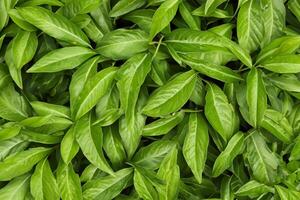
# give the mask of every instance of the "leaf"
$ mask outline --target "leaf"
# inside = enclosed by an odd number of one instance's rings
[[[64,4],[58,0],[28,0],[24,2],[21,2],[21,5],[24,6],[32,6],[41,5],[45,4],[55,6],[63,6]]]
[[[147,115],[147,116],[156,117],[169,114],[176,111],[186,103],[190,97],[192,93],[191,92],[195,85],[196,79],[196,75],[193,70],[180,74],[170,80],[164,85],[153,92],[149,98],[146,105],[143,109],[143,113]]]
[[[74,126],[71,126],[69,130],[66,133],[63,138],[61,142],[60,148],[62,160],[68,165],[78,152],[79,150],[79,146],[77,142],[75,137],[75,133]]]
[[[265,88],[261,73],[262,72],[256,69],[257,68],[252,68],[250,72],[248,73],[246,83],[247,81],[247,102],[249,109],[250,116],[250,120],[253,126],[256,127],[261,125],[261,122],[264,116],[265,111],[267,108],[267,97]]]
[[[238,14],[237,23],[237,33],[239,44],[240,44],[242,48],[246,49],[250,52],[252,52],[256,50],[264,39],[264,22],[261,20],[262,10],[260,6],[260,1],[256,0],[249,0],[244,3],[241,7]]]
[[[111,18],[112,17],[118,17],[128,13],[139,8],[143,6],[146,2],[145,0],[121,0],[115,4],[109,14]]]
[[[23,19],[23,18],[16,9],[10,9],[8,12],[9,16],[15,24],[16,24],[21,28],[26,31],[36,31],[36,28],[32,25]]]
[[[191,113],[189,116],[188,127],[188,131],[185,138],[183,146],[183,155],[195,178],[198,182],[200,185],[202,181],[202,174],[204,169],[207,156],[208,145],[209,143],[208,128],[206,123],[203,117],[197,113]]]
[[[130,30],[124,29],[119,29],[114,31],[113,31],[104,35],[102,39],[98,42],[96,51],[100,54],[106,57],[116,60],[120,60],[129,58],[138,53],[140,53],[146,51],[148,47],[148,37],[147,33],[141,30],[137,29]],[[126,50],[130,49],[130,51]]]
[[[82,200],[82,194],[79,175],[75,173],[71,163],[67,165],[62,162],[60,162],[56,173],[57,181],[60,193],[60,196],[62,200]]]
[[[55,178],[50,167],[50,165],[47,159],[47,157],[39,162],[32,176],[31,175],[30,188],[32,194],[35,199],[51,199],[55,200],[59,199],[59,195],[58,186]]]
[[[212,32],[206,31],[201,31],[185,29],[176,29],[166,36],[166,43],[172,47],[173,47],[175,51],[186,52],[197,52],[203,50],[208,50],[212,47],[217,47],[218,49],[222,48],[222,52],[224,55],[224,52],[232,54],[243,62],[246,66],[251,67],[252,63],[250,56],[247,52],[238,45],[227,38],[221,36]]]
[[[73,107],[71,110],[73,111],[72,115],[73,115],[75,119],[79,119],[85,114],[91,110],[97,103],[100,99],[102,97],[107,93],[109,89],[112,85],[115,77],[117,68],[113,67],[109,67],[109,68],[104,69],[97,73],[87,81],[75,102],[74,103]]]
[[[100,169],[107,173],[112,174],[113,174],[113,172],[111,168],[107,162],[103,154],[102,149],[102,144],[103,140],[102,131],[100,127],[93,127],[91,124],[91,115],[87,114],[79,120],[76,123],[74,128],[76,140],[78,143],[83,153],[89,161]]]
[[[160,178],[167,183],[163,185],[161,185],[157,188],[159,197],[159,199],[175,199],[177,198],[180,181],[180,170],[178,165],[177,164],[177,158],[178,152],[177,148],[173,148],[165,157],[162,162],[157,173],[158,178]]]
[[[58,72],[64,70],[72,69],[78,66],[91,57],[96,54],[93,51],[84,47],[63,47],[65,48],[58,49],[50,52],[37,61],[27,72],[32,73],[41,73]]]
[[[11,181],[6,185],[0,189],[0,197],[1,199],[12,200],[21,200],[25,199],[25,197],[29,189],[30,174],[26,174],[16,178]]]
[[[13,122],[9,122],[1,126],[0,127],[0,141],[5,140],[12,138],[16,136],[20,133],[22,127],[18,124]]]
[[[209,63],[204,60],[200,62],[198,60],[191,58],[186,57],[181,60],[188,65],[193,69],[205,75],[218,80],[226,82],[234,82],[238,81],[242,79],[239,75],[229,68],[224,66],[218,65],[211,63]]]
[[[16,121],[20,121],[28,117],[29,113],[29,108],[23,96],[22,96],[16,91],[15,90],[11,84],[10,84],[5,87],[1,89],[2,91],[0,94],[0,117],[7,120]]]
[[[134,119],[135,111],[136,104],[141,87],[145,80],[147,75],[151,69],[151,63],[152,59],[149,54],[138,54],[125,62],[122,66],[120,70],[118,70],[116,78],[118,79],[117,84],[118,89],[120,94],[121,107],[124,111],[126,120],[130,123],[130,121]]]
[[[134,186],[140,198],[145,199],[153,200],[158,199],[158,194],[154,187],[153,186],[150,180],[149,180],[143,175],[142,171],[138,170],[138,168],[135,168],[134,173],[133,182],[134,180]]]
[[[300,56],[298,55],[281,55],[279,56],[275,56],[261,63],[260,65],[264,68],[273,72],[278,73],[299,73],[300,71]]]
[[[100,178],[92,180],[86,183],[83,187],[83,199],[97,199],[101,197],[101,199],[106,200],[110,200],[117,196],[119,194],[120,194],[123,189],[126,188],[129,182],[132,179],[133,175],[132,171],[133,172],[132,168],[124,168],[124,169],[117,171],[114,176],[110,175]]]
[[[191,29],[196,30],[200,30],[200,23],[201,23],[199,18],[197,17],[192,15],[191,10],[192,10],[192,6],[187,2],[189,1],[184,0],[180,3],[179,7],[179,11],[183,19]]]
[[[225,149],[221,152],[215,161],[213,168],[212,175],[215,177],[219,176],[227,169],[231,166],[235,157],[242,153],[242,152],[244,148],[244,133],[240,132],[236,133],[236,135],[235,133],[229,141]]]
[[[292,127],[287,119],[284,115],[277,111],[272,109],[267,109],[264,116],[261,126],[265,129],[267,130],[277,138],[283,142],[286,143],[292,142],[291,141],[294,135]]]
[[[224,2],[227,0],[207,0],[205,4],[205,11],[206,15],[208,13],[213,13],[211,12],[215,11],[216,8]]]
[[[20,14],[26,21],[35,26],[52,37],[56,38],[56,39],[64,41],[74,45],[90,46],[88,39],[86,36],[76,25],[66,18],[58,14],[55,14],[48,10],[37,6],[30,6],[26,7],[22,7],[17,9]]]
[[[88,13],[94,10],[98,7],[99,7],[102,2],[102,0],[87,0],[83,2],[79,0],[70,0],[72,1],[67,1],[65,5],[62,10],[63,13],[66,17],[71,18],[80,14],[83,14]]]
[[[167,0],[163,2],[155,12],[153,17],[150,31],[150,40],[151,40],[170,23],[175,16],[180,2],[180,0]]]
[[[247,196],[251,198],[255,198],[260,196],[266,193],[270,192],[274,193],[274,189],[273,188],[266,185],[258,182],[254,180],[248,182],[239,188],[237,192],[235,194],[238,196]]]
[[[135,165],[146,168],[147,169],[157,169],[162,161],[164,156],[175,146],[175,143],[165,140],[160,140],[162,141],[158,141],[154,142],[147,146],[142,148],[136,153],[132,159],[132,161]]]
[[[123,16],[122,15],[122,19],[124,19],[132,22],[138,25],[139,27],[140,28],[148,33],[149,33],[151,28],[152,18],[155,12],[155,10],[149,9],[140,9],[131,12]]]
[[[0,163],[0,170],[1,168],[0,176],[0,180],[3,181],[7,181],[12,179],[13,178],[26,173],[30,171],[33,167],[36,164],[50,153],[51,153],[52,149],[51,148],[37,147],[36,148],[32,148],[15,154],[5,159],[1,162]]]
[[[70,118],[70,109],[67,107],[59,105],[53,104],[48,103],[40,101],[31,101],[30,104],[35,112],[36,113],[41,116],[51,115],[53,116],[66,118]]]
[[[168,133],[182,121],[184,117],[184,113],[179,111],[180,112],[173,114],[175,115],[167,116],[166,118],[162,118],[148,124],[143,128],[143,136],[156,136],[163,135]]]
[[[285,200],[297,200],[298,196],[299,198],[300,193],[298,191],[289,189],[286,188],[278,185],[275,185],[275,188],[277,192],[279,195],[280,199]]]
[[[211,125],[220,135],[225,141],[228,141],[231,137],[233,133],[234,125],[232,119],[234,115],[233,109],[231,105],[230,105],[226,96],[224,93],[217,85],[213,84],[208,84],[208,90],[206,96],[206,103],[204,109],[205,115],[207,119]]]
[[[300,92],[299,88],[300,82],[297,76],[293,74],[284,74],[280,75],[274,74],[272,76],[268,77],[268,81],[269,80],[275,85],[279,88],[286,91],[295,92]]]
[[[255,131],[251,133],[251,134],[246,141],[246,145],[247,145],[245,157],[247,158],[250,167],[256,180],[260,181],[262,183],[269,184],[274,183],[275,180],[277,175],[278,160],[277,159],[272,153],[268,147],[264,139],[259,132]]]

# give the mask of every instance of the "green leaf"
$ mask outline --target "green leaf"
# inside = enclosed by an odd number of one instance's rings
[[[80,179],[78,175],[74,170],[71,163],[67,165],[60,161],[59,164],[56,174],[57,180],[58,185],[60,193],[60,196],[62,200],[82,200],[82,193],[81,188]]]
[[[235,157],[242,153],[242,152],[244,148],[244,134],[243,132],[239,132],[235,134],[234,134],[230,140],[229,141],[226,147],[217,158],[214,163],[213,168],[212,175],[215,177],[219,176],[227,169],[231,166]]]
[[[37,115],[43,116],[50,115],[58,117],[69,118],[70,118],[70,109],[67,107],[59,105],[48,103],[40,101],[34,101],[30,102],[30,104],[32,107],[34,111]]]
[[[164,85],[153,92],[149,98],[146,105],[143,109],[143,113],[148,116],[155,117],[166,115],[175,112],[187,102],[191,95],[195,85],[196,79],[196,73],[192,70],[187,72],[180,74],[170,80]]]
[[[231,69],[227,67],[211,63],[207,62],[204,60],[200,62],[198,62],[200,61],[192,58],[184,57],[183,56],[182,61],[188,65],[193,69],[207,76],[221,81],[231,83],[229,82],[234,82],[242,80],[242,79],[239,75]]]
[[[206,118],[214,129],[216,130],[225,141],[228,141],[231,137],[234,131],[234,124],[232,119],[234,116],[234,112],[233,108],[229,103],[227,98],[223,91],[216,85],[214,84],[208,84],[208,90],[206,96],[206,101],[204,109]]]
[[[151,26],[150,35],[150,40],[151,40],[170,23],[175,16],[178,9],[179,3],[182,1],[178,0],[167,0],[163,2],[155,12],[153,17]]]
[[[300,92],[299,85],[300,87],[300,81],[299,81],[297,76],[293,74],[284,74],[280,75],[276,74],[274,74],[267,78],[271,81],[271,82],[279,88],[286,91],[293,92]]]
[[[68,165],[78,152],[79,150],[79,146],[77,142],[75,137],[75,133],[74,126],[72,126],[66,133],[63,138],[61,142],[60,148],[62,160]]]
[[[79,95],[76,99],[71,110],[72,110],[72,114],[75,119],[78,119],[91,110],[97,103],[109,90],[113,84],[113,83],[116,73],[117,68],[115,67],[111,67],[104,69],[97,73],[89,79],[87,81]]]
[[[238,196],[247,196],[251,198],[255,198],[260,196],[266,193],[272,192],[273,193],[274,193],[274,189],[273,188],[266,185],[258,182],[254,180],[252,180],[241,186],[235,194]]]
[[[297,17],[298,21],[300,21],[300,13],[299,9],[300,7],[299,0],[289,0],[288,2],[288,6],[289,10],[291,10],[293,14]]]
[[[216,8],[224,2],[227,0],[207,0],[205,4],[205,14],[212,13],[214,11],[215,11]]]
[[[122,15],[126,14],[143,6],[146,2],[146,0],[119,0],[113,7],[109,14],[111,18],[112,17],[118,17]]]
[[[134,182],[134,186],[140,198],[149,200],[153,200],[158,199],[158,194],[151,182],[151,181],[147,179],[148,178],[144,176],[142,171],[139,170],[139,168],[135,168],[134,171],[134,176],[133,180]]]
[[[36,31],[36,28],[32,25],[26,21],[24,19],[19,13],[16,9],[10,9],[8,12],[9,16],[15,24],[16,24],[21,28],[26,31]]]
[[[152,18],[154,14],[155,10],[149,9],[140,9],[131,12],[123,16],[122,15],[122,19],[124,19],[132,22],[138,25],[139,27],[140,28],[148,33],[149,33],[151,28]]]
[[[189,1],[184,0],[180,3],[179,7],[179,11],[183,19],[191,29],[196,30],[200,30],[200,23],[201,23],[199,18],[197,17],[192,15],[191,10],[192,10],[192,6],[187,2]]]
[[[151,69],[151,65],[152,57],[148,54],[139,54],[129,59],[122,65],[120,69],[117,73],[116,79],[118,79],[117,84],[118,89],[120,94],[121,107],[125,113],[125,117],[128,123],[134,119],[136,103],[139,95],[140,89],[144,82],[148,73],[149,73]]]
[[[276,179],[277,175],[278,160],[268,147],[262,135],[257,131],[255,131],[251,133],[251,135],[247,138],[246,142],[246,146],[247,145],[245,157],[246,157],[249,163],[250,168],[252,169],[253,175],[255,179],[263,183],[268,184],[274,183]]]
[[[93,127],[91,124],[91,114],[87,114],[79,120],[76,123],[74,128],[76,140],[78,143],[83,153],[89,161],[100,169],[110,174],[114,174],[111,168],[107,162],[103,154],[102,149],[102,145],[103,139],[101,127]]]
[[[22,7],[17,9],[22,17],[28,22],[38,28],[52,37],[56,38],[56,39],[64,41],[74,45],[90,46],[88,39],[84,33],[73,23],[65,17],[58,14],[55,14],[47,9],[36,6],[30,6],[26,7]]]
[[[31,177],[30,186],[31,193],[35,199],[42,199],[57,200],[60,198],[59,193],[58,186],[55,178],[50,167],[50,165],[47,159],[48,158],[45,158],[38,163],[34,172]]]
[[[207,152],[208,148],[209,140],[208,130],[206,122],[202,116],[197,113],[191,113],[189,116],[188,127],[188,131],[185,138],[183,146],[183,155],[188,165],[192,171],[196,180],[201,184],[202,180],[202,174],[204,169],[207,156]]]
[[[1,162],[0,163],[0,170],[1,168],[0,176],[0,180],[3,181],[7,181],[12,179],[13,178],[26,173],[30,171],[33,167],[36,164],[52,152],[52,148],[37,147],[36,148],[32,148],[25,151],[20,152],[8,157]]]
[[[143,136],[156,136],[163,135],[168,133],[182,121],[184,117],[184,112],[179,111],[179,112],[172,115],[165,117],[167,118],[162,118],[148,124],[144,126],[143,131]]]
[[[249,109],[251,125],[254,127],[260,126],[262,120],[264,116],[265,111],[267,108],[267,97],[265,88],[261,73],[262,72],[256,69],[257,68],[252,68],[250,72],[248,73],[246,82],[247,86],[247,96],[246,98]]]
[[[65,48],[58,49],[50,52],[37,61],[27,72],[31,73],[58,72],[64,70],[72,69],[78,66],[88,59],[94,55],[95,55],[95,52],[87,48],[83,47],[63,47]]]
[[[27,193],[28,193],[30,180],[30,174],[26,174],[22,176],[20,176],[18,177],[9,182],[9,183],[0,189],[0,197],[1,199],[10,200],[24,200]]]
[[[300,71],[300,56],[298,55],[281,55],[279,56],[275,56],[270,59],[267,60],[262,62],[260,65],[264,68],[273,72],[278,73],[299,73]]]
[[[103,146],[104,150],[110,161],[114,167],[114,168],[118,168],[121,167],[126,159],[126,153],[124,148],[122,142],[121,138],[118,132],[118,127],[113,125],[114,126],[110,126],[103,128]]]
[[[78,0],[70,0],[69,2],[68,0],[62,10],[63,14],[68,18],[71,18],[80,14],[83,14],[88,13],[94,10],[98,7],[99,7],[102,2],[102,0],[87,0],[83,2],[84,1]]]
[[[104,35],[102,39],[98,42],[96,51],[100,54],[106,57],[111,58],[115,60],[120,60],[129,58],[138,53],[145,52],[148,48],[148,37],[147,33],[141,30],[137,29],[130,30],[124,29],[118,29]],[[130,49],[130,51],[127,50]]]
[[[260,1],[258,0],[247,0],[241,7],[238,14],[237,23],[237,33],[239,44],[240,44],[242,48],[246,49],[250,52],[252,52],[256,50],[264,39],[264,21],[262,21],[261,17],[263,12],[260,6]]]
[[[122,190],[126,188],[133,176],[133,172],[132,168],[125,168],[116,172],[115,172],[114,176],[110,175],[89,181],[83,186],[83,199],[89,200],[92,199],[98,199],[100,198],[104,200],[109,200],[114,199],[117,195],[121,193]]]
[[[176,143],[169,141],[165,140],[161,140],[151,143],[150,145],[140,148],[140,149],[134,156],[132,160],[132,161],[135,165],[140,166],[147,169],[158,169],[163,159],[172,148],[174,148],[175,144]]]
[[[0,98],[0,117],[7,120],[16,121],[20,121],[28,117],[29,113],[29,108],[27,103],[25,100],[25,98],[18,93],[11,84],[10,84],[5,87],[1,89]]]
[[[177,164],[177,160],[178,152],[177,148],[173,148],[165,157],[162,162],[157,173],[158,178],[161,178],[166,184],[158,186],[157,188],[159,197],[159,199],[177,199],[178,191],[179,191],[180,177],[180,169],[178,165]]]
[[[281,200],[297,200],[299,198],[300,192],[299,192],[295,190],[290,189],[277,185],[275,185],[275,188]]]
[[[267,130],[277,138],[283,142],[285,143],[289,143],[293,139],[294,133],[293,134],[293,129],[286,117],[281,113],[275,110],[271,109],[267,109],[264,116],[261,126],[265,129]]]
[[[16,136],[20,133],[22,127],[18,124],[13,122],[9,122],[1,126],[0,127],[0,141],[5,140],[12,138]]]

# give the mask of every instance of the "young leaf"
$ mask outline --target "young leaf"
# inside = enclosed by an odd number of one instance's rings
[[[235,194],[238,196],[247,196],[251,198],[256,198],[266,193],[270,192],[274,193],[274,189],[271,187],[264,184],[258,182],[254,180],[253,180],[251,181],[250,181],[245,184],[238,189]]]
[[[30,179],[30,174],[26,174],[16,178],[11,181],[6,185],[0,189],[0,199],[11,200],[21,200],[25,199],[27,192],[28,194]]]
[[[195,85],[196,79],[196,73],[192,70],[187,72],[180,74],[170,80],[164,85],[153,92],[149,98],[146,105],[143,109],[143,113],[148,116],[155,117],[166,115],[176,111],[186,103],[190,97],[192,93],[191,93]]]
[[[158,199],[158,194],[156,190],[150,181],[143,175],[142,171],[139,170],[139,168],[135,168],[134,173],[133,182],[134,180],[134,186],[140,198],[145,199],[153,200]]]
[[[79,150],[79,146],[76,140],[75,135],[75,131],[74,126],[71,126],[64,136],[61,142],[60,149],[62,160],[68,165],[78,152]]]
[[[204,169],[207,156],[207,152],[208,148],[209,140],[208,130],[206,122],[202,116],[197,113],[191,113],[189,116],[188,127],[188,131],[185,138],[183,146],[183,155],[188,165],[192,171],[195,177],[199,184],[201,184],[202,180],[202,174]]]
[[[118,17],[122,15],[126,14],[143,6],[146,2],[146,0],[120,0],[112,9],[109,14],[111,18],[112,17]]]

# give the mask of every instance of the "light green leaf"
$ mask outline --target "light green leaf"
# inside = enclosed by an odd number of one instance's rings
[[[235,134],[232,137],[229,141],[226,147],[217,158],[214,163],[213,168],[212,175],[215,177],[219,176],[227,169],[232,165],[233,161],[237,155],[241,154],[244,148],[244,134],[243,132],[239,132]]]
[[[18,124],[14,122],[8,122],[4,124],[5,125],[0,126],[0,141],[5,140],[12,138],[16,136],[20,133],[22,127]]]
[[[151,65],[152,57],[148,54],[139,54],[127,60],[121,67],[118,71],[116,77],[117,81],[117,85],[120,95],[121,107],[125,113],[125,117],[128,123],[132,123],[130,121],[134,119],[136,103],[140,92],[140,89],[144,82],[148,73],[149,73],[151,69]]]
[[[39,199],[41,200],[45,199],[50,200],[56,200],[60,199],[59,191],[57,183],[55,178],[50,167],[50,165],[47,159],[48,158],[45,158],[38,163],[34,172],[31,177],[30,185],[30,189],[31,193],[35,199]]]
[[[245,156],[247,159],[249,163],[249,165],[253,173],[254,178],[259,181],[263,183],[268,184],[274,183],[277,176],[277,173],[278,161],[274,154],[271,152],[266,143],[262,135],[257,131],[255,131],[251,133],[251,135],[246,139],[247,148]]]
[[[100,198],[103,200],[109,200],[113,199],[118,195],[126,188],[133,176],[133,172],[132,168],[124,168],[124,169],[117,171],[114,175],[114,176],[110,175],[89,181],[83,186],[83,199],[88,200],[95,200]]]
[[[30,6],[26,7],[21,7],[17,9],[22,17],[28,22],[41,30],[51,36],[59,40],[65,41],[71,44],[75,45],[90,46],[88,39],[84,33],[73,23],[69,20],[61,15],[55,14],[47,9],[36,6]]]
[[[62,160],[68,165],[78,152],[79,150],[79,146],[77,142],[75,137],[75,133],[74,126],[72,126],[66,133],[63,138],[60,145],[60,149]]]
[[[152,18],[155,12],[155,10],[149,9],[140,9],[131,12],[123,16],[122,15],[122,19],[124,19],[132,22],[138,25],[140,28],[148,33],[149,33],[151,28]]]
[[[271,82],[279,88],[286,91],[293,92],[300,92],[300,82],[298,78],[295,74],[284,74],[280,75],[274,74],[267,78],[271,81]]]
[[[25,1],[21,1],[20,3],[22,3],[19,5],[24,6],[34,6],[46,4],[47,5],[58,6],[62,6],[64,5],[61,1],[57,0],[29,0]]]
[[[179,111],[179,112],[172,115],[165,117],[167,118],[162,118],[148,124],[144,126],[143,131],[143,136],[157,136],[166,134],[169,132],[183,120],[184,116],[184,112]]]
[[[267,109],[264,116],[263,120],[261,124],[262,127],[267,130],[277,138],[283,142],[285,143],[289,143],[293,139],[294,133],[293,134],[293,129],[286,117],[281,113],[275,110],[271,109]]]
[[[292,189],[289,189],[279,185],[275,185],[275,188],[281,200],[295,200],[299,199],[300,193],[300,192],[297,191]]]
[[[175,112],[187,102],[191,95],[195,85],[196,79],[196,73],[192,70],[187,72],[180,74],[170,80],[164,85],[153,92],[149,98],[146,105],[143,109],[143,113],[147,115],[152,117],[156,117],[166,115]]]
[[[252,68],[249,73],[248,73],[246,82],[247,86],[247,94],[246,98],[249,110],[250,118],[250,120],[254,128],[255,127],[260,126],[262,120],[264,116],[265,111],[267,108],[267,97],[265,88],[261,73],[261,71],[256,69],[257,68]]]
[[[158,194],[151,182],[147,177],[143,175],[143,172],[138,169],[140,168],[135,168],[134,171],[134,175],[133,179],[134,183],[134,187],[138,194],[140,198],[147,200],[154,200],[158,199]]]
[[[91,124],[91,114],[87,114],[79,120],[76,123],[74,128],[76,140],[78,143],[83,153],[89,161],[103,171],[109,173],[109,174],[113,174],[113,172],[111,168],[107,162],[103,154],[102,149],[102,144],[103,140],[102,131],[101,127],[98,126],[94,127]]]
[[[83,1],[79,0],[70,0],[66,2],[62,10],[63,14],[68,18],[72,18],[76,16],[76,15],[88,13],[94,10],[98,7],[100,6],[100,4],[104,1],[100,0],[87,0]]]
[[[205,14],[211,13],[215,11],[218,6],[222,4],[222,3],[226,1],[227,0],[206,0],[205,7]]]
[[[118,17],[122,15],[126,14],[137,9],[141,7],[145,4],[146,4],[146,0],[120,0],[115,4],[109,14],[111,18],[112,17]]]
[[[300,71],[300,55],[278,55],[280,56],[275,56],[271,58],[260,63],[261,66],[266,69],[276,73],[299,73]]]
[[[197,113],[191,113],[189,117],[188,126],[188,131],[185,138],[183,146],[183,155],[195,178],[198,182],[200,185],[202,181],[202,174],[204,169],[207,156],[207,152],[208,148],[209,140],[208,130],[206,122],[202,116]]]
[[[265,34],[264,26],[264,22],[261,18],[263,12],[260,5],[260,1],[258,0],[247,0],[241,7],[238,14],[237,23],[237,33],[239,44],[240,44],[242,48],[246,49],[250,52],[252,52],[256,50],[264,39],[264,32]]]
[[[229,103],[227,98],[223,91],[216,85],[214,84],[208,84],[208,90],[206,96],[206,101],[204,109],[206,118],[214,129],[216,130],[225,141],[228,141],[231,137],[234,131],[234,121],[233,123],[234,112],[233,108]]]
[[[44,102],[40,101],[33,101],[29,103],[32,107],[34,111],[37,115],[44,116],[49,115],[66,118],[70,118],[70,110],[68,107],[54,104]]]
[[[56,72],[75,68],[94,55],[95,55],[95,52],[87,48],[77,46],[79,47],[65,47],[60,49],[54,50],[50,52],[37,61],[31,68],[27,70],[27,72],[32,73]]]
[[[146,51],[148,48],[148,37],[147,33],[141,30],[137,29],[130,30],[124,29],[118,29],[104,35],[102,39],[98,42],[96,51],[100,53],[102,55],[106,57],[111,58],[115,60],[125,59],[129,58],[138,53]],[[130,49],[130,51],[127,50]]]
[[[191,12],[192,11],[192,7],[190,3],[186,0],[184,0],[180,3],[179,7],[179,11],[183,19],[190,28],[194,30],[200,30],[200,25],[201,21],[200,21],[199,17],[193,16]]]
[[[82,193],[81,188],[80,179],[78,175],[74,170],[72,164],[67,165],[60,161],[56,174],[57,180],[58,185],[60,193],[60,196],[62,200],[82,200]]]
[[[19,13],[16,9],[10,9],[8,12],[9,16],[15,24],[16,24],[21,28],[26,31],[36,31],[37,29],[32,25],[26,21],[24,19]]]
[[[160,165],[165,155],[170,152],[170,151],[176,144],[173,142],[165,140],[160,140],[158,141],[153,142],[149,145],[141,148],[140,149],[134,156],[132,160],[132,161],[135,165],[140,166],[147,169],[154,169],[152,170],[159,168]]]
[[[109,67],[105,69],[104,69],[97,73],[89,79],[87,81],[79,95],[76,99],[71,110],[72,110],[72,114],[75,119],[78,119],[91,110],[97,103],[109,90],[112,86],[115,76],[117,69],[116,67]]]
[[[258,197],[263,194],[270,192],[274,193],[275,192],[273,188],[266,185],[258,182],[254,180],[252,180],[241,186],[235,194],[238,196],[247,196],[251,198],[255,198]]]
[[[1,162],[0,163],[0,180],[3,181],[7,181],[12,179],[13,178],[28,172],[29,171],[33,168],[33,166],[52,152],[52,148],[37,147],[36,148],[32,148],[25,151],[20,152],[8,157]]]
[[[151,40],[161,31],[167,26],[169,25],[169,24],[175,16],[178,9],[179,3],[182,1],[178,0],[167,0],[163,2],[155,12],[153,17],[151,26],[150,35],[150,40]]]
[[[24,200],[27,193],[29,189],[30,174],[26,174],[22,176],[20,176],[18,177],[9,182],[9,183],[0,189],[0,199],[11,200]]]

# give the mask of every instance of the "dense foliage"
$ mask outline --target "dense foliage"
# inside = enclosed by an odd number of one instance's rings
[[[246,200],[250,199],[271,200],[300,200],[300,194],[300,0],[47,0],[0,0],[0,200],[94,200],[141,200],[195,200],[199,199]]]

